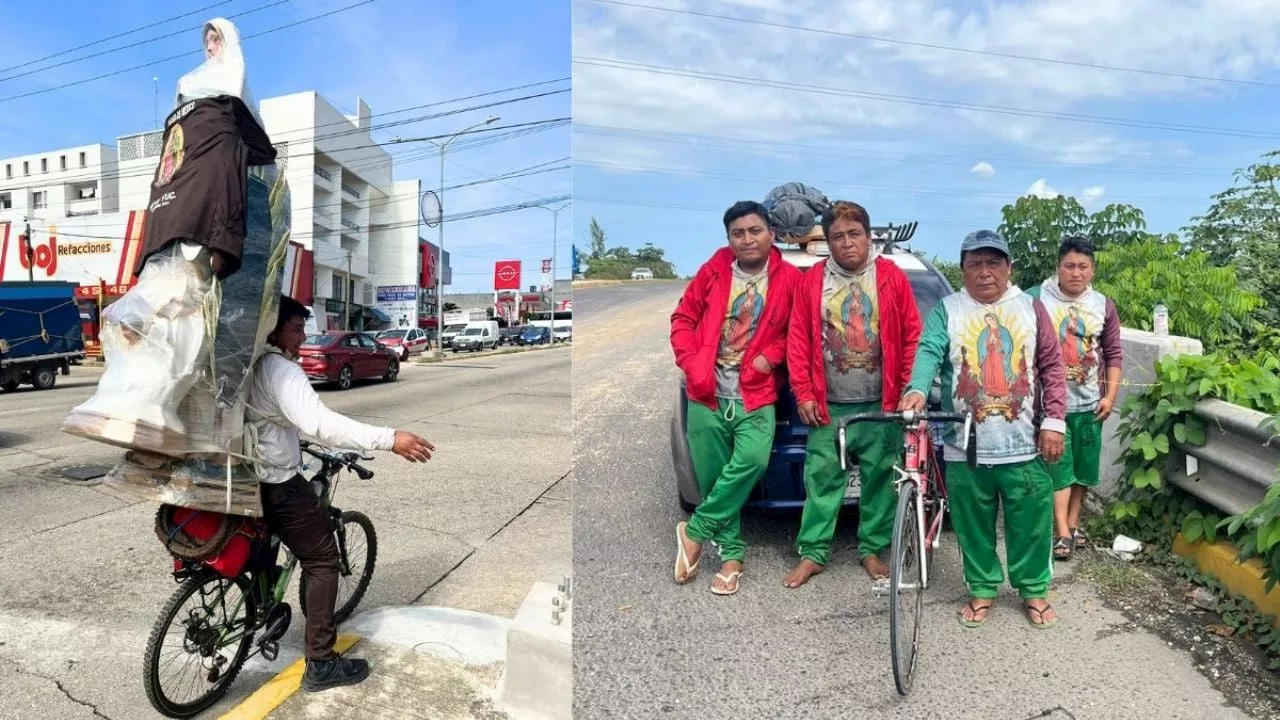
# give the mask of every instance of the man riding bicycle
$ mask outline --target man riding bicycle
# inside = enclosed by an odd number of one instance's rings
[[[301,464],[300,432],[329,445],[348,449],[392,451],[412,462],[428,461],[435,446],[415,434],[358,422],[326,408],[297,362],[299,350],[306,336],[305,323],[311,313],[303,304],[288,296],[281,296],[276,326],[267,339],[269,346],[255,368],[246,420],[258,428],[257,457],[268,473],[261,483],[261,499],[268,527],[299,560],[306,589],[306,669],[302,684],[303,690],[316,691],[360,683],[370,674],[367,660],[340,658],[334,650],[336,627],[334,617],[341,560],[330,520],[309,482],[298,472]]]

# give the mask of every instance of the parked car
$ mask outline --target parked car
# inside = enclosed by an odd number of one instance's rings
[[[407,361],[411,355],[421,354],[428,349],[428,336],[426,330],[415,328],[400,328],[381,331],[375,336],[375,340],[388,347],[399,351],[399,358],[401,362]]]
[[[749,498],[746,507],[754,509],[795,510],[802,508],[805,497],[803,474],[808,428],[801,420],[788,384],[784,380],[776,406],[776,427],[772,453],[766,473]],[[922,323],[937,302],[954,291],[940,271],[921,257],[897,248],[890,241],[881,248],[884,256],[904,271],[914,293]],[[693,470],[687,439],[687,397],[682,383],[676,394],[676,404],[671,423],[670,440],[679,505],[687,512],[692,512],[702,500]],[[827,255],[826,243],[819,239],[802,249],[779,245],[785,259],[804,271]],[[845,508],[856,507],[860,488],[857,469],[854,465],[844,503]],[[940,409],[940,387],[936,381],[929,405],[931,410]],[[934,438],[940,448],[941,427],[934,427]],[[882,228],[873,228],[873,237],[881,234]]]
[[[496,348],[498,344],[499,329],[496,321],[474,321],[467,324],[463,331],[454,337],[452,343],[452,351],[456,353],[463,350],[470,351],[476,351]]]
[[[466,323],[460,324],[446,325],[441,335],[442,344],[442,348],[451,347],[452,340],[466,328]]]
[[[572,339],[572,326],[558,326],[554,328],[553,337],[553,342],[570,342]]]
[[[390,382],[397,379],[400,367],[399,351],[378,343],[372,336],[366,333],[343,331],[331,331],[326,333],[309,335],[304,341],[299,353],[303,370],[310,379],[334,384],[340,390],[348,390],[356,380],[379,379]]]
[[[633,270],[631,274],[631,280],[650,280],[654,278],[652,271],[648,268],[639,267]]]
[[[522,332],[518,339],[519,346],[544,344],[548,344],[552,342],[551,330],[545,326],[528,326]]]
[[[499,329],[499,345],[513,345],[518,343],[518,340],[524,329],[524,326],[510,326]]]

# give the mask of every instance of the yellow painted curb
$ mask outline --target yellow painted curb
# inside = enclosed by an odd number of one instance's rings
[[[1242,563],[1237,562],[1239,549],[1231,543],[1221,541],[1211,544],[1202,541],[1194,543],[1188,541],[1179,533],[1175,538],[1173,549],[1176,554],[1194,561],[1199,570],[1217,579],[1232,593],[1247,598],[1265,614],[1272,614],[1280,625],[1280,585],[1270,592],[1265,591],[1264,566],[1258,558],[1252,558]]]
[[[300,688],[305,668],[305,659],[300,658],[278,674],[229,712],[221,716],[218,720],[262,720]],[[335,651],[339,653],[345,653],[361,639],[359,635],[349,634],[340,634],[336,640]]]

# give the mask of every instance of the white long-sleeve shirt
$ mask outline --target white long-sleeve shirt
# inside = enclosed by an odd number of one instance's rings
[[[301,463],[300,432],[332,447],[365,450],[393,450],[395,429],[361,423],[331,410],[325,406],[299,365],[278,353],[273,352],[265,355],[257,362],[245,419],[258,425],[257,456],[268,472],[262,482],[277,484],[285,482],[297,474]]]

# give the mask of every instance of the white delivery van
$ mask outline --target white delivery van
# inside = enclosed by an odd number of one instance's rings
[[[496,348],[499,340],[499,328],[496,320],[470,321],[462,331],[452,339],[452,350],[455,354],[461,350],[473,351]]]

